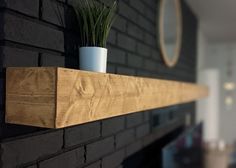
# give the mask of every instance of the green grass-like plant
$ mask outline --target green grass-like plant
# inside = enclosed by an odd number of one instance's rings
[[[78,22],[79,30],[81,38],[81,46],[94,46],[101,47],[105,48],[107,40],[112,24],[114,20],[117,7],[117,1],[114,1],[113,5],[108,6],[103,3],[99,2],[96,0],[78,0],[76,4],[74,6],[74,10],[75,10]]]

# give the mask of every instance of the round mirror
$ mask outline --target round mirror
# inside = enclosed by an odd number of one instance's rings
[[[179,0],[160,0],[159,9],[158,11],[160,12],[158,16],[159,16],[158,20],[159,20],[158,24],[159,42],[162,56],[167,66],[172,67],[177,63],[179,57],[181,45],[182,27],[181,5]]]

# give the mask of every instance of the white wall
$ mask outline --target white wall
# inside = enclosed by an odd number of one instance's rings
[[[214,104],[220,109],[219,118],[219,125],[216,126],[219,127],[219,140],[223,140],[228,143],[232,143],[236,141],[236,89],[230,92],[226,92],[223,86],[225,82],[231,81],[227,76],[228,60],[232,63],[232,72],[233,78],[232,76],[232,82],[236,83],[236,43],[232,42],[217,42],[219,43],[213,42],[209,42],[204,34],[199,30],[198,49],[198,67],[197,71],[198,73],[198,82],[203,84],[202,78],[203,72],[207,69],[214,69],[218,70],[220,75],[219,82],[219,104]],[[197,106],[197,122],[204,120],[203,110],[204,108],[200,101]],[[225,105],[225,99],[228,94],[233,98],[234,103],[230,106]],[[213,118],[208,118],[209,121]]]

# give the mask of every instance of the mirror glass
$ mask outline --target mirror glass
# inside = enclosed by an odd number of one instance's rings
[[[163,58],[166,64],[170,67],[172,67],[177,63],[179,55],[181,42],[181,34],[182,30],[181,21],[181,13],[180,4],[179,0],[160,0],[160,4],[159,25],[159,29],[160,45]]]

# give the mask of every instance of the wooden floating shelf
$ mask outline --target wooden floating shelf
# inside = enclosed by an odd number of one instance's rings
[[[139,111],[157,108],[194,101],[208,95],[208,89],[204,86],[188,83],[174,81],[154,79],[119,75],[89,72],[64,68],[50,67],[34,67],[30,68],[7,68],[6,81],[6,122],[10,123],[34,126],[50,128],[60,128],[89,122]]]

